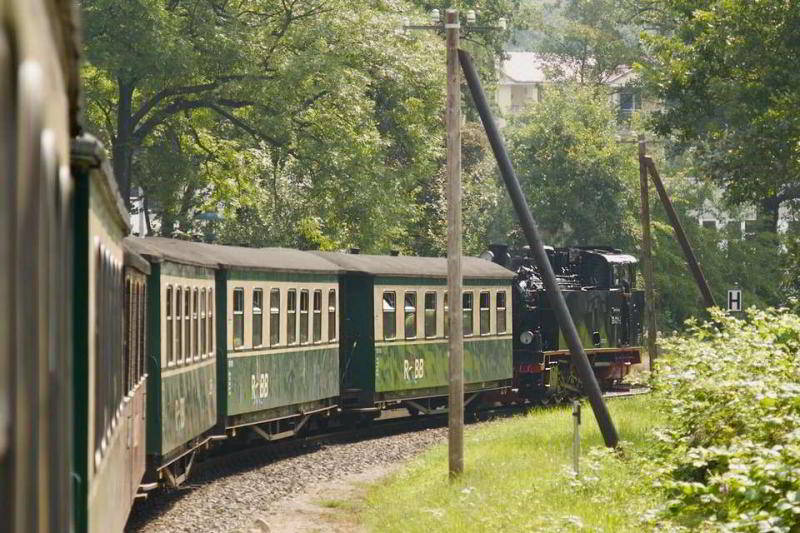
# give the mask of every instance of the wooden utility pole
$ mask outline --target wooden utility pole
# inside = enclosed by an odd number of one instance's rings
[[[639,135],[639,165],[641,200],[642,252],[641,258],[642,272],[645,283],[645,319],[647,327],[647,345],[649,361],[649,369],[653,371],[653,362],[657,356],[656,337],[655,301],[651,246],[648,180],[648,169],[646,157],[646,147],[644,136]]]
[[[676,237],[684,253],[685,258],[691,273],[694,277],[699,290],[704,300],[706,308],[716,306],[714,298],[691,246],[676,212],[666,191],[662,181],[654,163],[650,157],[645,156],[643,159],[645,162],[650,176],[653,181],[662,203],[664,207],[674,231]]]
[[[461,167],[460,69],[458,56],[459,36],[460,29],[458,11],[453,8],[446,11],[445,25],[447,48],[447,164],[448,186],[448,256],[449,332],[449,474],[451,480],[462,473],[464,468],[463,452],[464,408],[463,337],[462,298],[462,233],[461,188],[460,173]]]

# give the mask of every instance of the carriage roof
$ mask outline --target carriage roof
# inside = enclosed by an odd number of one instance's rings
[[[387,256],[315,251],[311,253],[337,264],[343,271],[377,276],[398,277],[447,278],[447,259],[439,257],[395,256]],[[512,279],[515,274],[511,271],[501,266],[481,258],[464,256],[462,260],[462,274],[464,278],[483,279]]]
[[[152,262],[169,261],[218,269],[243,270],[256,270],[316,273],[337,273],[341,270],[337,265],[323,258],[308,252],[284,248],[252,248],[210,244],[159,237],[147,237],[143,238],[129,237],[125,242],[131,242],[137,252],[148,257]]]

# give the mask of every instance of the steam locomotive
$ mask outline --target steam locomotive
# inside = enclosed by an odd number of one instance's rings
[[[598,246],[545,248],[590,362],[602,387],[607,390],[619,387],[632,366],[641,362],[642,315],[644,308],[644,291],[636,289],[636,258],[615,248]],[[570,354],[559,328],[539,271],[528,248],[511,252],[506,245],[493,245],[481,256],[515,272],[513,287],[513,333],[514,392],[519,398],[546,404],[581,394],[581,386],[570,360]]]

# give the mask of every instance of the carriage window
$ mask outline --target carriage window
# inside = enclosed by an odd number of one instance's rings
[[[313,317],[312,322],[313,330],[313,341],[317,342],[321,341],[322,317],[322,290],[315,290],[313,294]]]
[[[308,342],[309,310],[309,290],[301,290],[300,297],[300,343],[304,344]]]
[[[182,346],[183,332],[182,325],[183,327],[182,312],[182,298],[183,294],[181,286],[176,288],[175,313],[175,354],[174,361],[178,362],[182,361]]]
[[[416,322],[417,316],[417,311],[416,306],[417,296],[415,292],[406,292],[404,298],[404,330],[405,338],[416,338],[417,326]]]
[[[425,295],[425,307],[424,311],[425,315],[424,317],[425,323],[425,337],[436,337],[437,307],[437,294],[434,292],[427,292]]]
[[[192,351],[195,359],[199,359],[200,353],[200,344],[199,339],[200,335],[199,322],[198,295],[198,290],[195,286],[193,290],[192,299],[192,305],[193,327],[194,329],[192,339],[193,345],[193,349]]]
[[[448,294],[445,290],[443,297],[443,301],[444,317],[443,315],[444,323],[444,337],[449,337],[450,327],[450,320],[448,298]]]
[[[185,340],[184,353],[186,361],[190,362],[192,357],[191,314],[191,289],[187,286],[184,290],[184,315],[185,319],[184,322]]]
[[[332,289],[333,290],[329,290],[328,299],[328,341],[333,341],[337,338],[336,331],[336,291]]]
[[[253,322],[252,327],[252,343],[253,347],[262,345],[263,315],[263,289],[254,289],[253,294],[252,312],[253,316],[252,318]]]
[[[123,315],[124,338],[123,343],[124,369],[124,376],[123,391],[130,391],[132,381],[131,377],[131,361],[132,363],[131,353],[133,348],[132,343],[131,326],[135,319],[132,296],[132,289],[130,279],[126,279],[125,283],[124,304],[125,311]]]
[[[139,308],[139,359],[139,367],[138,378],[141,378],[146,372],[145,366],[146,326],[145,327],[147,304],[147,296],[144,284],[140,284],[139,291],[140,291]]]
[[[506,291],[499,291],[496,296],[497,296],[496,305],[496,312],[497,334],[506,332]]]
[[[490,292],[486,291],[481,291],[479,298],[479,319],[480,335],[487,335],[490,331],[490,315],[491,311],[490,298]]]
[[[394,339],[396,336],[396,293],[388,291],[383,293],[383,335],[384,339]]]
[[[292,344],[296,342],[296,327],[297,293],[296,289],[289,289],[287,296],[287,343]]]
[[[200,325],[199,332],[201,357],[205,358],[207,354],[207,320],[206,316],[207,296],[206,290],[204,287],[200,292]]]
[[[473,335],[473,300],[474,296],[472,291],[469,292],[464,292],[462,300],[463,310],[463,331],[465,336]]]
[[[279,328],[280,328],[280,289],[272,289],[270,293],[270,345],[273,346],[279,344],[280,334]]]
[[[166,350],[167,364],[173,363],[173,290],[171,286],[168,286],[166,293]]]
[[[243,346],[244,328],[244,288],[235,288],[233,294],[233,343],[234,349]]]
[[[207,333],[208,341],[208,346],[209,354],[213,356],[215,351],[214,340],[214,322],[213,318],[215,301],[213,295],[213,289],[209,289],[208,296],[208,301],[207,312],[208,318],[208,329]]]

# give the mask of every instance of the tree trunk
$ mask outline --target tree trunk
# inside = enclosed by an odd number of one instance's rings
[[[118,82],[119,92],[119,101],[117,111],[117,130],[116,141],[113,147],[113,168],[119,189],[127,208],[130,210],[131,173],[133,146],[132,96],[134,88],[134,83],[119,78]]]

